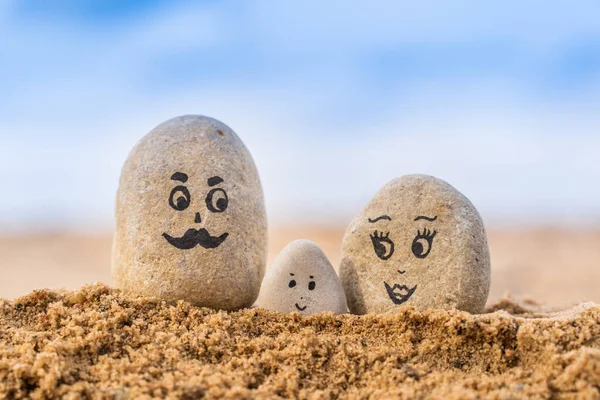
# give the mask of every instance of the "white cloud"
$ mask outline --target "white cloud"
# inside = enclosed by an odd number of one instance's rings
[[[600,187],[591,183],[600,181],[600,165],[596,162],[600,139],[596,133],[600,127],[600,117],[578,115],[577,131],[569,129],[573,119],[565,105],[534,110],[534,104],[524,105],[528,111],[500,107],[479,113],[476,104],[456,99],[453,107],[446,111],[438,104],[430,104],[430,113],[417,105],[415,110],[422,110],[409,118],[396,106],[387,118],[365,124],[358,113],[355,121],[338,121],[338,129],[347,135],[332,134],[330,127],[302,119],[302,99],[286,98],[284,104],[295,112],[286,112],[269,93],[229,89],[221,91],[205,91],[202,96],[172,92],[172,102],[162,103],[160,97],[144,100],[132,98],[126,113],[108,120],[96,117],[91,120],[85,135],[69,135],[69,140],[56,140],[50,135],[34,140],[26,138],[36,137],[16,123],[10,127],[4,122],[0,129],[21,135],[2,136],[1,148],[11,149],[9,156],[0,159],[0,179],[13,191],[2,199],[0,218],[6,226],[24,220],[50,218],[49,225],[57,220],[81,227],[111,225],[114,197],[121,165],[134,143],[155,125],[175,115],[199,112],[219,118],[234,128],[250,148],[262,176],[270,216],[273,221],[297,221],[308,222],[347,221],[388,180],[407,173],[427,173],[446,179],[470,197],[486,218],[493,220],[552,218],[551,221],[578,220],[590,214],[599,216]],[[79,129],[86,117],[81,116],[76,125]]]

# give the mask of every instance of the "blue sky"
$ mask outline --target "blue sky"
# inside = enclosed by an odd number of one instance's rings
[[[262,177],[271,222],[347,222],[386,181],[406,173],[427,173],[444,178],[472,199],[488,223],[600,223],[600,52],[600,3],[593,1],[518,2],[438,1],[288,1],[32,1],[0,0],[0,176],[7,191],[0,201],[0,226],[5,230],[21,230],[35,222],[39,228],[110,228],[120,167],[134,143],[157,124],[173,116],[192,113],[216,117],[234,128],[252,151]]]

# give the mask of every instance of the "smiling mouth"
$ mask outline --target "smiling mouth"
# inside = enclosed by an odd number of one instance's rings
[[[295,307],[300,311],[302,311],[306,310],[307,306],[301,307],[297,304],[299,303],[295,303]]]
[[[218,247],[228,237],[228,233],[224,233],[219,236],[212,236],[205,228],[197,229],[189,228],[182,237],[173,237],[166,233],[161,234],[173,247],[184,250],[191,249],[198,245],[206,249],[210,249]]]
[[[391,287],[387,282],[383,281],[388,295],[394,304],[400,305],[407,301],[412,295],[416,291],[417,285],[412,288],[407,287],[409,286],[403,285],[395,284]]]

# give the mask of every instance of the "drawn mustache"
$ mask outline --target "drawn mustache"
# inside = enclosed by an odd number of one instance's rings
[[[210,249],[218,247],[228,237],[228,233],[224,233],[219,236],[212,236],[205,228],[197,229],[189,228],[182,237],[173,237],[166,233],[163,233],[163,237],[172,245],[177,248],[184,250],[191,249],[198,245],[206,249]]]

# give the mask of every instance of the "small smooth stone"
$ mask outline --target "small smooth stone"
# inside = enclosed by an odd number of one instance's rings
[[[309,240],[297,240],[287,245],[277,256],[266,273],[256,306],[285,313],[298,312],[304,315],[308,315],[323,312],[333,312],[339,314],[347,312],[346,298],[337,274],[324,253],[319,246]]]
[[[122,170],[116,205],[116,232],[114,240],[112,263],[112,274],[117,287],[131,294],[156,297],[169,301],[185,300],[195,305],[218,309],[233,310],[251,306],[258,295],[266,264],[267,222],[262,190],[258,173],[251,155],[234,131],[226,125],[212,118],[191,115],[174,118],[156,127],[133,148]]]
[[[343,239],[340,278],[346,294],[350,311],[356,314],[383,313],[403,305],[414,306],[419,309],[435,308],[446,309],[456,309],[476,313],[482,312],[488,297],[490,285],[490,258],[485,229],[481,217],[471,202],[456,189],[444,181],[428,175],[409,175],[392,180],[381,189],[349,226]]]

